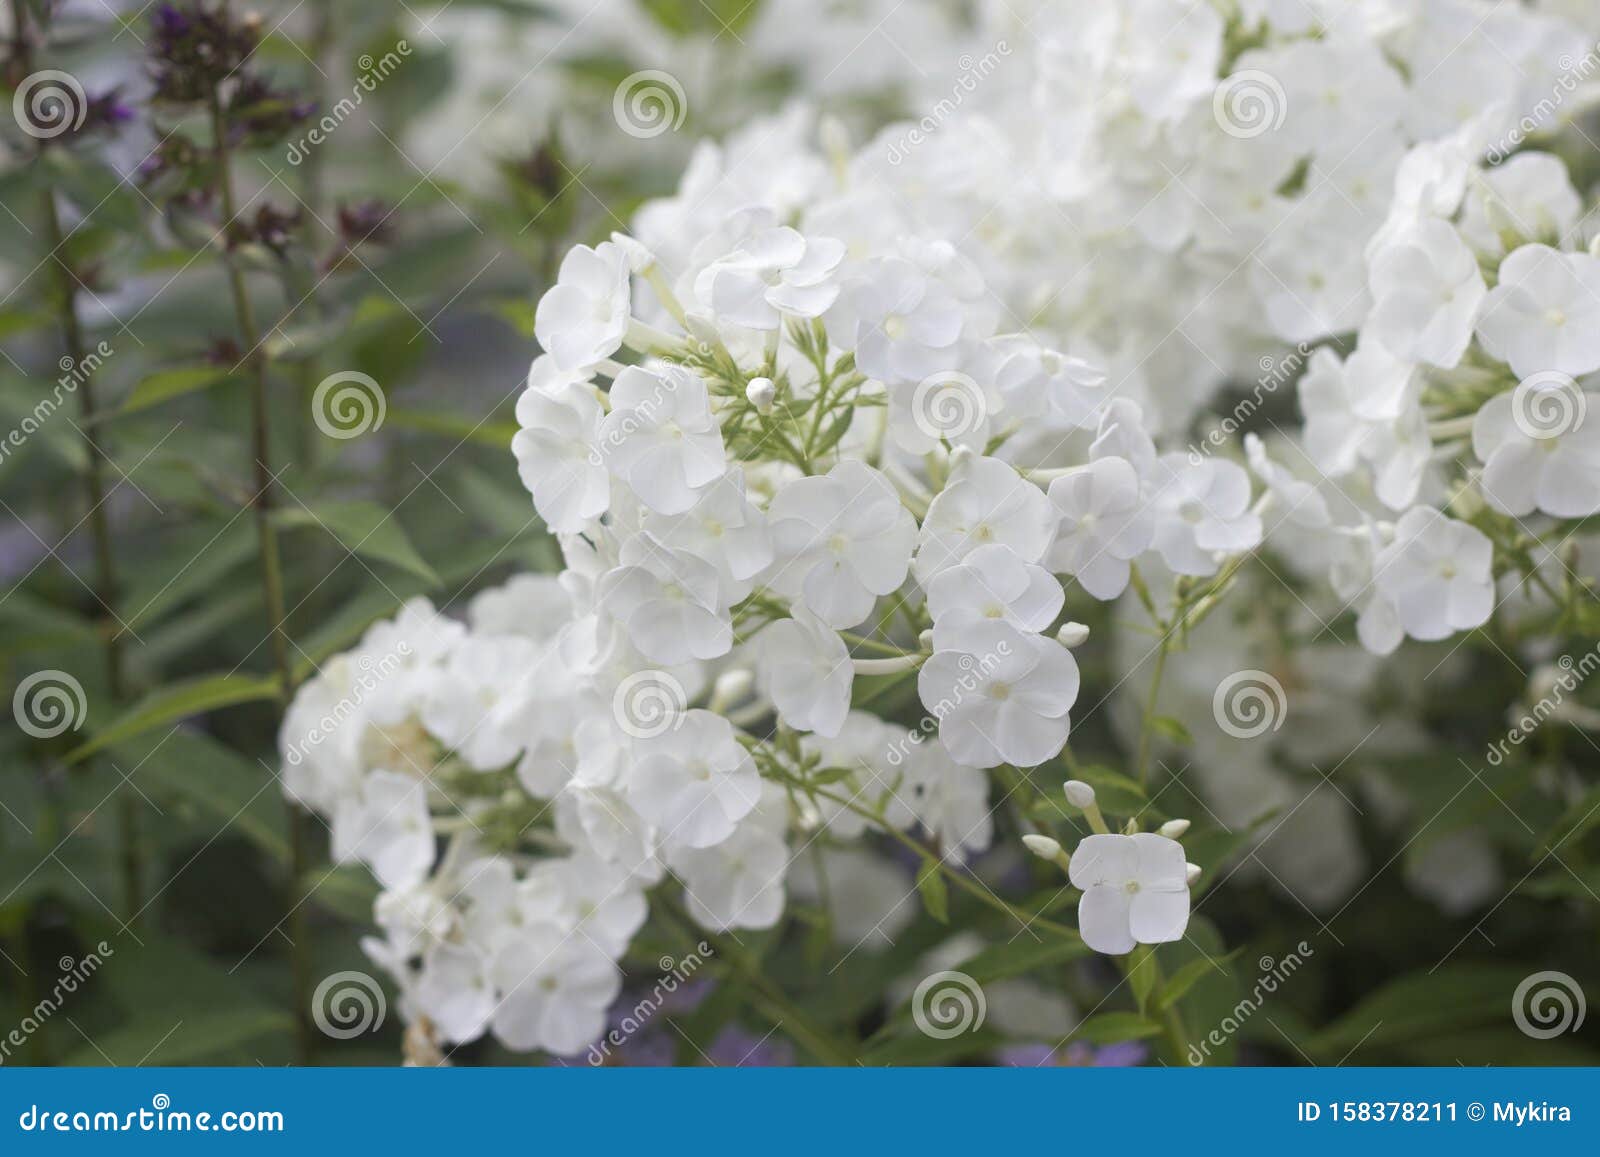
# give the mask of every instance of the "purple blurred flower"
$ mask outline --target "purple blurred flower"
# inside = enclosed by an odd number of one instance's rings
[[[1078,1040],[1063,1047],[1041,1044],[1025,1044],[1004,1047],[997,1052],[997,1060],[1003,1065],[1013,1067],[1137,1067],[1148,1059],[1148,1049],[1142,1042],[1132,1041],[1120,1042],[1097,1047]]]
[[[794,1051],[791,1043],[773,1033],[757,1036],[737,1025],[727,1025],[718,1035],[706,1052],[709,1063],[716,1067],[789,1067],[795,1064]]]

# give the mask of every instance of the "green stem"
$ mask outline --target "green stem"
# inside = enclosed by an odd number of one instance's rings
[[[260,345],[260,332],[241,268],[232,249],[231,233],[237,214],[226,122],[219,92],[212,92],[209,102],[216,154],[217,184],[223,217],[223,258],[250,375],[251,432],[255,490],[251,503],[256,523],[262,586],[269,624],[270,651],[277,678],[280,709],[287,706],[295,684],[289,654],[282,570],[274,512],[274,483],[270,465],[270,436],[266,360]],[[301,812],[291,803],[287,810],[290,863],[286,898],[288,934],[291,942],[292,999],[297,1059],[304,1065],[313,1061],[315,1040],[309,1018],[311,995],[310,944],[303,906],[296,894],[308,870],[307,844]]]
[[[1151,746],[1158,697],[1175,628],[1163,625],[1163,634],[1159,645],[1152,678],[1147,693],[1142,715],[1136,760],[1137,778],[1141,788],[1147,787]]]
[[[85,489],[96,577],[95,590],[100,612],[111,618],[103,627],[103,650],[108,690],[118,704],[126,698],[126,671],[117,606],[120,592],[109,519],[105,481],[107,457],[93,435],[97,413],[94,371],[77,309],[78,282],[65,253],[66,239],[54,190],[47,187],[42,196],[46,241],[57,277],[63,341],[72,363],[87,454]],[[144,867],[135,798],[126,794],[118,802],[118,826],[125,906],[129,925],[134,923],[142,909]],[[32,44],[28,31],[26,4],[13,0],[14,43],[24,74],[33,72]],[[45,143],[39,142],[41,160]]]
[[[787,995],[764,975],[757,962],[751,959],[747,951],[732,938],[701,933],[675,899],[663,898],[659,902],[684,933],[697,937],[702,936],[714,946],[714,957],[723,959],[745,984],[748,997],[757,1008],[799,1041],[823,1064],[835,1067],[851,1067],[856,1059],[851,1050],[832,1039],[826,1031],[812,1023],[810,1016],[793,1003]]]

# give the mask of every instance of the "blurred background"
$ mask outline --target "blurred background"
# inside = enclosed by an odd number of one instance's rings
[[[362,970],[376,887],[360,867],[332,867],[322,826],[289,811],[278,788],[275,735],[285,688],[419,593],[447,611],[514,573],[560,566],[507,450],[533,345],[533,307],[567,248],[624,228],[641,202],[676,190],[701,138],[725,135],[802,97],[861,140],[961,74],[969,5],[879,0],[450,0],[288,0],[247,5],[5,0],[0,29],[11,115],[0,128],[0,483],[0,655],[19,726],[0,728],[0,1060],[7,1064],[397,1063],[401,1018],[347,1041],[310,1023],[314,991],[332,976]],[[1210,816],[1216,839],[1191,853],[1229,887],[1202,905],[1194,935],[1240,963],[1237,980],[1197,993],[1202,1020],[1232,1024],[1211,1060],[1268,1063],[1591,1063],[1594,1030],[1540,1042],[1509,1023],[1506,1003],[1520,981],[1544,966],[1587,979],[1597,993],[1597,752],[1581,715],[1536,736],[1544,773],[1484,757],[1530,680],[1482,640],[1379,662],[1343,643],[1273,655],[1273,641],[1305,630],[1293,600],[1263,572],[1240,613],[1216,616],[1173,662],[1162,712],[1163,766],[1209,785],[1168,810]],[[683,1032],[628,1063],[787,1063],[795,1050],[715,1000],[683,1009]],[[1294,700],[1295,726],[1265,745],[1208,730],[1218,677],[1251,665],[1270,668]],[[967,950],[922,927],[812,997],[871,1031],[885,1010],[850,1004]],[[1086,685],[1144,687],[1148,638],[1114,630],[1108,608],[1085,657]],[[802,883],[794,921],[771,961],[781,984],[808,992],[827,954],[808,940]],[[1070,1005],[1005,977],[992,1001],[997,1024],[1071,1023]],[[1081,744],[1109,767],[1126,755],[1130,700],[1086,724]],[[457,1053],[454,1063],[522,1063],[487,1040]],[[1237,1011],[1267,976],[1285,990],[1261,1016]],[[978,869],[998,884],[1028,869],[1002,851]],[[1256,419],[1294,421],[1287,388]],[[901,895],[861,864],[862,894]],[[1081,1064],[1138,1061],[1127,1053],[1080,1054]],[[1595,620],[1570,625],[1593,646]]]

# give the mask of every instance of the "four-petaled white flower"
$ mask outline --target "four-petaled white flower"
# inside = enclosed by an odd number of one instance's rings
[[[782,226],[760,230],[745,238],[734,252],[704,268],[695,280],[696,295],[719,320],[765,332],[779,328],[784,317],[816,318],[826,311],[838,297],[839,286],[833,275],[846,254],[843,242],[827,237],[808,238],[792,228]]]
[[[939,739],[956,763],[980,769],[1005,764],[1021,767],[1033,767],[1057,755],[1066,742],[1070,728],[1069,711],[1079,692],[1079,671],[1071,653],[1056,640],[1025,632],[1003,622],[984,621],[954,631],[918,672],[918,690],[924,706],[939,722]]]
[[[1054,622],[1064,603],[1064,590],[1045,568],[1023,561],[1009,546],[995,542],[972,551],[963,561],[940,572],[927,584],[928,608],[934,622],[934,646],[965,626],[984,621],[1004,621],[1026,632],[1042,632]]]
[[[1173,840],[1153,833],[1139,833],[1131,835],[1097,834],[1086,837],[1071,855],[1069,870],[1070,883],[1084,892],[1078,907],[1079,931],[1087,947],[1110,956],[1132,951],[1136,944],[1159,944],[1182,939],[1191,912],[1186,863],[1182,847]]]
[[[573,385],[551,395],[531,387],[520,396],[515,410],[520,429],[512,438],[512,447],[523,484],[532,495],[535,508],[551,530],[560,533],[578,532],[609,509],[611,479],[595,447],[603,411],[588,386]]]
[[[1487,295],[1477,325],[1478,334],[1488,352],[1507,363],[1520,379],[1546,370],[1577,377],[1600,369],[1600,260],[1583,253],[1563,253],[1541,244],[1529,244],[1516,249],[1500,264],[1498,285]]]
[[[1090,595],[1105,602],[1119,596],[1130,581],[1130,562],[1151,546],[1155,521],[1133,465],[1120,457],[1102,457],[1050,482],[1048,496],[1059,518],[1055,538],[1047,558],[1048,566],[1060,573],[1073,575]]]
[[[799,600],[825,623],[840,630],[855,626],[868,617],[877,598],[895,591],[905,580],[916,533],[916,522],[884,475],[858,460],[845,459],[823,476],[802,477],[781,487],[768,508],[768,521],[776,558],[764,581],[784,596]]]
[[[1418,640],[1433,641],[1482,625],[1493,611],[1492,543],[1479,529],[1445,516],[1433,507],[1419,506],[1407,511],[1396,523],[1394,541],[1379,552],[1374,564],[1374,581],[1380,594],[1392,604],[1406,634]]]
[[[1584,420],[1588,400],[1573,386],[1552,388],[1547,402],[1554,408],[1564,408],[1565,421],[1541,437],[1542,428],[1517,420],[1515,392],[1500,393],[1482,406],[1472,424],[1473,451],[1485,465],[1479,484],[1488,503],[1500,512],[1519,517],[1537,510],[1558,518],[1582,518],[1600,512],[1600,421]],[[1530,394],[1523,403],[1528,407],[1537,407],[1541,400]]]
[[[560,369],[568,371],[582,370],[612,356],[620,348],[630,321],[630,264],[625,250],[609,241],[594,248],[578,245],[568,252],[559,269],[557,281],[541,298],[535,314],[535,336]]]
[[[762,686],[783,721],[791,727],[830,738],[838,735],[849,709],[854,673],[850,655],[840,635],[803,607],[796,606],[792,618],[781,620],[764,628],[756,642]]]
[[[663,366],[652,371],[630,366],[617,375],[610,392],[612,411],[600,422],[599,447],[609,469],[629,485],[645,507],[662,514],[680,514],[692,508],[700,491],[723,476],[727,465],[721,429],[711,410],[706,384],[694,372],[679,366]]]
[[[699,708],[685,712],[680,723],[666,732],[637,741],[628,798],[641,815],[659,828],[662,840],[669,844],[703,849],[720,843],[732,835],[737,825],[760,801],[761,779],[750,756],[737,740],[731,724],[724,718]]]

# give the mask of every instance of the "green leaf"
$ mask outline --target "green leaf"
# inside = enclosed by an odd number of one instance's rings
[[[210,737],[181,729],[158,735],[151,733],[114,745],[114,755],[126,761],[131,782],[152,796],[172,798],[204,815],[208,838],[235,831],[281,863],[288,863],[285,804],[273,767],[250,761]]]
[[[325,908],[359,925],[369,925],[373,919],[373,905],[379,893],[379,886],[365,868],[341,867],[331,870],[317,869],[301,880],[301,893]]]
[[[1379,989],[1307,1042],[1308,1051],[1340,1060],[1354,1048],[1373,1048],[1402,1042],[1411,1047],[1421,1038],[1510,1018],[1512,995],[1530,970],[1523,966],[1494,966],[1474,963],[1449,964],[1430,973],[1405,975]]]
[[[470,441],[506,452],[519,428],[514,422],[467,419],[454,414],[421,411],[392,407],[387,411],[386,424],[444,436],[460,442]]]
[[[142,410],[172,399],[215,386],[229,380],[231,375],[226,366],[202,363],[159,370],[146,377],[137,384],[122,405],[112,416],[118,416]]]
[[[1150,998],[1155,989],[1158,973],[1158,969],[1153,948],[1148,945],[1140,945],[1129,955],[1125,974],[1136,1003],[1141,1011],[1148,1011]]]
[[[440,578],[416,550],[397,518],[379,504],[368,501],[324,502],[282,509],[275,516],[280,526],[291,528],[299,526],[316,526],[328,532],[352,553],[396,566],[432,584],[438,584]]]
[[[1174,742],[1184,745],[1191,745],[1193,741],[1192,735],[1184,724],[1176,718],[1158,715],[1151,718],[1150,722],[1153,730]]]
[[[228,1054],[266,1036],[283,1034],[292,1030],[292,1018],[287,1011],[264,1008],[228,1010],[186,1016],[179,1012],[146,1014],[108,1033],[99,1034],[93,1044],[87,1044],[65,1057],[64,1064],[78,1066],[112,1064],[121,1067],[190,1064]]]
[[[1200,957],[1189,962],[1180,968],[1162,985],[1153,1005],[1154,1011],[1162,1011],[1176,1004],[1200,980],[1218,971],[1220,967],[1237,955],[1237,951],[1221,959]],[[1227,968],[1220,968],[1221,975],[1227,975]]]
[[[70,752],[65,758],[68,763],[78,762],[94,752],[134,737],[157,727],[210,711],[243,703],[273,699],[278,695],[278,684],[274,677],[243,674],[221,674],[195,678],[153,691],[106,727],[97,731],[93,739]]]
[[[925,908],[932,917],[941,923],[948,923],[948,888],[942,874],[939,861],[930,857],[925,859],[917,874],[917,886]]]
[[[1023,932],[1009,942],[991,945],[960,963],[960,969],[981,984],[1033,973],[1091,955],[1091,951],[1077,938],[1061,935],[1049,928],[1035,928],[1040,940]]]
[[[1073,1034],[1073,1038],[1099,1045],[1109,1044],[1159,1035],[1162,1030],[1160,1025],[1134,1012],[1111,1012],[1093,1015],[1083,1022]]]

